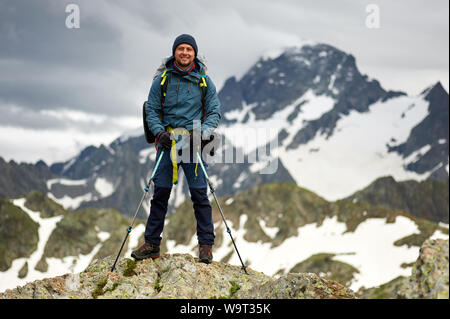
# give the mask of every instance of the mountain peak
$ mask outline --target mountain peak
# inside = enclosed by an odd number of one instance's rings
[[[445,91],[445,90],[442,85],[440,81],[437,81],[437,82],[433,84],[428,86],[424,89],[423,89],[419,95],[424,96],[428,95],[432,90]]]
[[[445,90],[440,81],[439,81],[434,84],[428,87],[421,92],[421,95],[425,96],[426,101],[427,100],[431,100],[429,99],[436,96],[448,96],[448,92]]]
[[[288,54],[296,53],[300,52],[304,46],[308,45],[313,46],[319,44],[318,42],[312,40],[308,40],[304,39],[305,40],[300,40],[296,43],[289,45],[280,46],[280,47],[267,50],[262,53],[261,58],[263,61],[270,60],[274,60],[280,56],[285,53],[290,53]]]
[[[27,284],[23,287],[5,291],[0,298],[75,298],[80,299],[103,298],[149,298],[190,299],[197,298],[201,299],[232,298],[280,298],[284,299],[305,298],[311,299],[346,298],[356,299],[355,294],[349,289],[334,281],[322,278],[312,273],[292,273],[275,278],[247,268],[248,275],[244,273],[241,267],[219,262],[213,262],[209,264],[202,263],[189,254],[165,254],[155,260],[149,259],[137,262],[126,258],[119,259],[115,272],[109,272],[114,259],[114,255],[101,260],[94,260],[86,270],[77,274],[66,274],[62,276],[35,281]]]
[[[131,138],[138,137],[142,136],[144,132],[142,127],[136,127],[136,128],[128,130],[121,135],[112,142],[111,145],[120,144],[125,142],[129,139]]]
[[[334,104],[319,124],[313,124],[314,128],[310,128],[305,131],[307,136],[301,137],[299,141],[305,141],[309,139],[320,129],[331,134],[338,118],[343,114],[347,114],[352,110],[363,112],[367,111],[369,105],[381,99],[390,97],[377,81],[361,74],[356,64],[356,60],[354,56],[331,45],[309,41],[305,41],[299,44],[267,51],[255,63],[240,80],[231,79],[226,82],[219,94],[224,121],[228,124],[233,123],[234,113],[228,113],[235,111],[245,112],[242,118],[246,119],[252,114],[255,121],[262,121],[270,119],[273,114],[290,106],[294,103],[299,103],[300,99],[311,100],[307,93],[327,99]],[[296,148],[297,139],[291,147]],[[248,110],[242,106],[251,106]],[[296,112],[301,111],[299,105]]]

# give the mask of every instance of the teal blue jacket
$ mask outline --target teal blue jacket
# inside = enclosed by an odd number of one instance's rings
[[[168,84],[163,108],[161,105],[161,73],[155,77],[151,86],[148,98],[145,107],[147,116],[146,118],[149,128],[155,136],[161,131],[166,129],[167,125],[173,128],[185,128],[188,130],[193,130],[193,120],[202,120],[203,114],[202,110],[201,91],[199,84],[201,80],[201,72],[205,67],[203,63],[196,58],[194,60],[196,67],[190,74],[184,76],[173,67],[174,56],[171,56],[166,63]],[[210,78],[206,75],[207,91],[205,97],[205,118],[201,125],[202,134],[208,136],[218,125],[221,117],[220,104],[215,85]],[[163,116],[162,119],[160,113],[162,109]]]

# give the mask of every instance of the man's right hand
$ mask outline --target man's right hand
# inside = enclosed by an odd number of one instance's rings
[[[165,131],[161,131],[156,135],[157,142],[159,142],[162,147],[167,150],[171,149],[172,143],[172,137],[170,133]]]

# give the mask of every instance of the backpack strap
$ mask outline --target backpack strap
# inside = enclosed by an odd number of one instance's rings
[[[202,102],[202,122],[204,122],[206,116],[205,111],[205,98],[207,89],[206,76],[206,75],[203,69],[201,76],[201,80],[199,85],[200,87],[202,98],[201,96]]]
[[[160,85],[161,83],[161,106],[163,107],[165,99],[168,83],[170,81],[167,81],[168,74],[167,73],[168,69],[166,68],[162,74],[161,77],[162,79]],[[162,118],[162,110],[161,112],[161,120]]]
[[[169,82],[167,79],[168,75],[167,73],[168,69],[166,68],[162,74],[161,77],[162,79],[160,83],[161,85],[161,107],[163,107],[165,100],[168,83]],[[163,112],[161,108],[160,115],[161,121],[163,117]],[[157,140],[155,136],[155,149],[157,149]]]

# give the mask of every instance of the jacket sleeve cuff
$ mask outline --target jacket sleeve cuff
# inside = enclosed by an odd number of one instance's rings
[[[156,126],[152,128],[151,127],[152,132],[156,138],[156,136],[157,136],[159,132],[164,131],[164,127],[157,125],[159,126]]]

